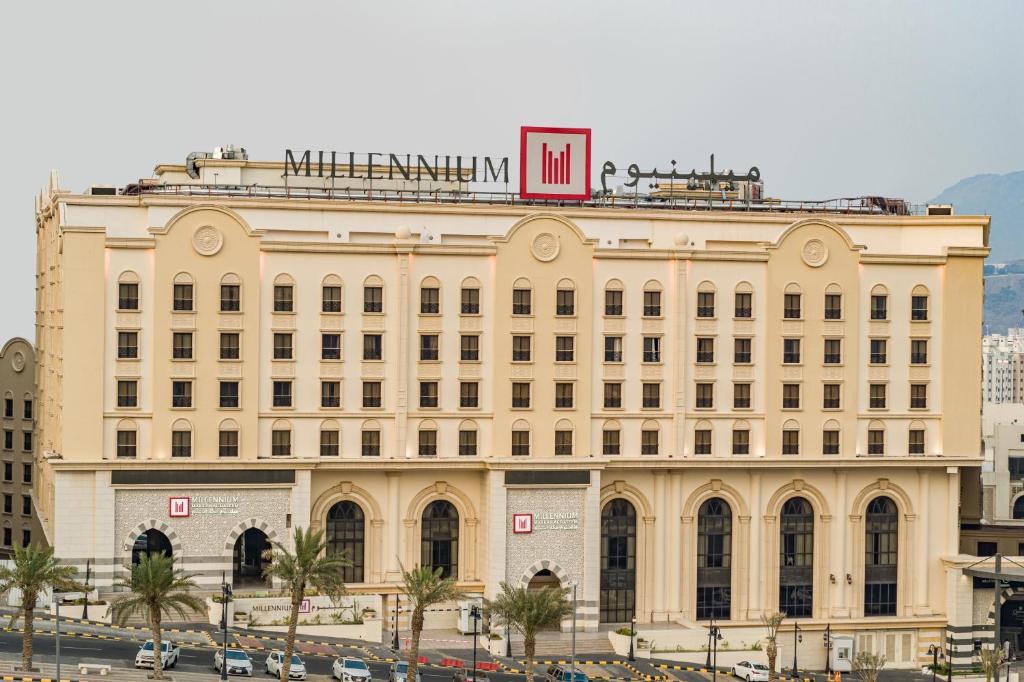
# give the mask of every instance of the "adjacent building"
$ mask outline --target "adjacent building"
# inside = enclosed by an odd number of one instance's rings
[[[500,583],[578,585],[580,627],[613,623],[674,623],[703,641],[709,617],[752,632],[764,613],[784,609],[813,638],[826,628],[854,635],[857,649],[882,651],[894,665],[915,665],[951,622],[958,663],[971,657],[971,615],[957,602],[961,468],[980,466],[982,264],[987,250],[988,217],[892,213],[872,205],[842,213],[747,201],[699,211],[683,200],[585,201],[567,205],[469,196],[440,181],[415,193],[408,184],[284,176],[285,165],[223,156],[158,166],[153,177],[119,190],[66,191],[53,179],[38,201],[38,496],[44,529],[60,558],[81,565],[90,558],[101,591],[140,552],[168,551],[212,589],[226,572],[237,584],[258,580],[261,550],[268,541],[286,542],[296,525],[326,530],[332,551],[347,551],[355,560],[346,577],[353,592],[395,593],[403,566],[438,566],[470,593],[492,595]]]
[[[1011,327],[1006,335],[996,334],[983,336],[983,399],[986,403],[997,404],[1013,403],[1024,404],[1024,329]]]
[[[44,539],[39,527],[33,496],[34,461],[35,443],[34,433],[35,407],[35,355],[32,345],[23,338],[12,338],[0,350],[0,393],[3,397],[2,412],[2,448],[0,454],[3,469],[0,484],[2,503],[0,510],[0,557],[8,557],[15,547],[24,546]]]

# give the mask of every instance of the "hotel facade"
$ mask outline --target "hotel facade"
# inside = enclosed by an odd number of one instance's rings
[[[38,200],[37,375],[38,507],[46,537],[62,559],[83,566],[89,558],[100,591],[141,552],[167,550],[212,590],[226,574],[239,585],[258,581],[260,549],[304,526],[326,530],[331,551],[347,551],[354,561],[346,576],[352,592],[394,594],[404,565],[439,566],[470,593],[492,596],[500,583],[578,585],[580,627],[591,631],[606,623],[674,624],[703,642],[709,617],[727,628],[758,630],[761,615],[782,609],[812,636],[828,624],[897,664],[914,665],[930,646],[972,630],[970,606],[959,605],[958,520],[961,468],[979,466],[982,266],[987,251],[988,217],[787,210],[689,210],[670,203],[473,201],[437,181],[430,199],[409,200],[406,181],[348,194],[320,178],[284,177],[285,165],[235,157],[158,166],[154,177],[120,190],[65,191],[54,176]]]

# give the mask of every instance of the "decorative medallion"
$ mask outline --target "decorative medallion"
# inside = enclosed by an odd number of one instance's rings
[[[216,227],[210,226],[202,226],[195,231],[193,237],[193,246],[197,253],[206,256],[211,256],[217,253],[221,249],[223,242],[223,238],[221,233]]]
[[[26,365],[25,355],[20,351],[16,351],[11,358],[11,365],[13,370],[18,373],[22,372]]]
[[[549,262],[553,260],[557,257],[559,250],[559,245],[557,237],[550,233],[541,233],[536,236],[532,245],[532,254],[538,260],[544,262]]]
[[[807,265],[813,267],[819,267],[825,264],[828,258],[828,250],[824,243],[818,239],[811,239],[806,242],[802,251],[802,258]]]

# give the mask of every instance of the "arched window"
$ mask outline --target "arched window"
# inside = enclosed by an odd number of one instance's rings
[[[133,271],[125,271],[120,274],[118,278],[118,310],[139,310],[139,303],[140,287],[138,274]]]
[[[341,313],[343,310],[343,295],[342,282],[341,278],[333,274],[323,277],[321,296],[322,300],[321,309],[322,313]]]
[[[697,288],[697,295],[696,316],[699,318],[715,318],[715,285],[709,281],[702,281]]]
[[[752,305],[753,287],[749,282],[743,281],[737,284],[735,288],[734,305],[734,317],[744,319],[751,318],[753,309]]]
[[[894,502],[885,496],[872,499],[868,504],[865,516],[865,549],[864,616],[896,616],[897,596],[898,535],[898,511]]]
[[[658,422],[653,420],[647,420],[641,424],[641,455],[656,455],[660,454],[660,426]]]
[[[713,430],[711,422],[705,420],[701,420],[694,426],[694,447],[693,451],[695,455],[712,455],[712,445]]]
[[[192,277],[189,273],[181,272],[176,274],[173,281],[172,304],[172,310],[180,312],[194,310],[194,282]]]
[[[802,318],[802,289],[797,283],[790,283],[785,286],[784,295],[783,317],[786,319],[798,319]]]
[[[336,457],[340,455],[340,428],[339,423],[335,420],[323,420],[320,426],[320,457]]]
[[[831,283],[826,286],[824,297],[824,319],[829,320],[841,320],[843,317],[843,296],[842,289],[837,283]]]
[[[796,455],[800,454],[800,427],[797,421],[790,419],[783,424],[782,439],[782,446],[781,450],[783,455]]]
[[[328,511],[326,523],[326,552],[329,556],[344,555],[352,564],[342,569],[343,580],[347,583],[364,583],[365,516],[359,505],[352,501],[344,500],[333,505]]]
[[[377,457],[381,455],[381,428],[379,423],[375,420],[367,420],[362,424],[361,431],[361,456],[366,457]]]
[[[476,456],[478,453],[478,428],[476,422],[472,420],[463,420],[459,425],[459,435],[458,454],[461,456]]]
[[[532,286],[528,279],[523,278],[519,278],[513,283],[512,298],[512,314],[527,316],[532,314]]]
[[[125,419],[119,421],[116,427],[116,457],[132,459],[136,458],[137,452],[137,426],[133,420]]]
[[[564,419],[560,419],[555,425],[555,455],[564,456],[571,456],[573,453],[574,431],[574,425],[570,420]]]
[[[655,280],[650,280],[644,284],[643,291],[643,317],[662,317],[662,287],[661,283]]]
[[[383,313],[383,294],[384,288],[383,281],[379,276],[371,275],[364,280],[363,287],[363,313]]]
[[[421,524],[421,565],[435,571],[440,567],[442,577],[458,578],[459,515],[454,506],[449,501],[439,500],[429,504],[423,512]]]
[[[830,419],[824,423],[822,433],[822,455],[836,455],[840,454],[840,427],[838,421]]]
[[[913,288],[911,298],[911,321],[929,321],[929,292],[926,286],[918,285]]]
[[[605,284],[604,316],[622,316],[624,313],[624,287],[621,281],[617,279],[612,279]]]
[[[168,557],[172,557],[172,546],[167,536],[160,531],[154,528],[146,531],[138,536],[135,540],[132,550],[132,564],[136,565],[140,563],[142,555],[148,555],[163,554]]]
[[[531,431],[529,423],[520,419],[513,423],[511,437],[511,454],[514,456],[530,456],[530,451]]]
[[[464,315],[480,315],[480,290],[481,286],[479,280],[474,277],[467,277],[462,281],[460,294],[461,298],[460,313]]]
[[[697,541],[697,580],[696,613],[697,619],[729,619],[731,615],[731,534],[732,514],[730,506],[720,498],[711,498],[703,503],[698,512]]]
[[[172,423],[171,440],[171,456],[175,458],[182,457],[192,457],[193,436],[193,432],[191,423],[184,419],[179,419]]]
[[[563,279],[558,282],[556,289],[556,316],[571,316],[575,315],[575,285],[573,281],[568,279]]]
[[[795,497],[785,501],[780,516],[779,611],[784,612],[791,618],[811,617],[813,604],[814,519],[812,506],[805,498]]]
[[[418,455],[421,457],[436,457],[438,453],[438,431],[437,424],[431,419],[420,421],[418,429]]]
[[[294,280],[290,275],[282,273],[277,275],[274,280],[273,287],[273,312],[294,312],[295,285]]]
[[[878,284],[873,287],[871,291],[870,304],[870,320],[888,320],[888,293],[887,289],[884,285]]]
[[[221,421],[218,430],[218,457],[238,457],[239,453],[240,429],[237,422],[233,419],[228,418]]]
[[[1012,519],[1024,519],[1024,496],[1020,496],[1015,500],[1012,511]]]
[[[272,424],[271,439],[271,455],[277,457],[288,457],[292,455],[292,431],[291,424],[287,420],[279,419]]]
[[[630,623],[635,615],[637,522],[635,508],[628,500],[617,498],[606,503],[601,513],[600,615],[600,622]]]
[[[440,284],[437,278],[431,276],[423,279],[420,285],[420,314],[429,314],[431,315],[440,313]]]
[[[241,280],[237,274],[231,273],[227,273],[221,278],[220,289],[220,297],[219,308],[221,312],[240,312]]]
[[[608,420],[603,424],[602,433],[602,455],[617,455],[621,454],[621,428],[619,422],[615,420]]]

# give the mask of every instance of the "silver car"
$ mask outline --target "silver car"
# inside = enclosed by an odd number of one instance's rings
[[[226,654],[227,664],[227,671],[229,675],[241,675],[252,676],[253,672],[253,663],[245,651],[240,649],[228,649]],[[214,669],[219,672],[222,668],[224,664],[224,653],[222,649],[217,649],[214,659]]]
[[[408,671],[408,663],[404,661],[397,661],[392,664],[390,668],[388,680],[390,682],[406,682]],[[417,673],[416,682],[422,682],[421,672],[417,668]]]

